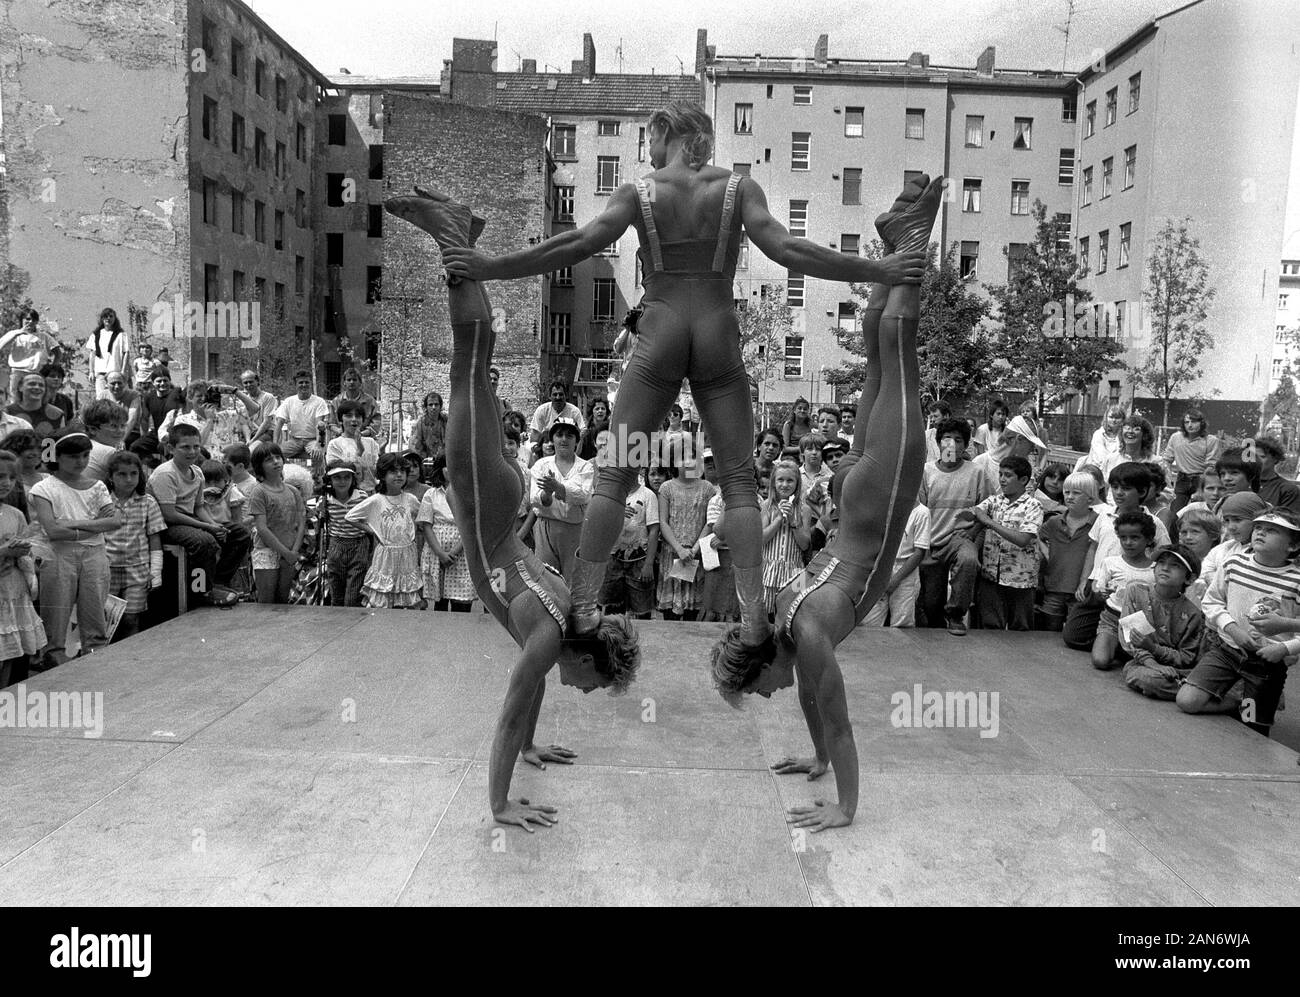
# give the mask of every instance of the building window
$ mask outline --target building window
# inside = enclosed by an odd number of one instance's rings
[[[233,300],[238,301],[242,301],[246,300],[245,294],[246,290],[245,272],[233,269],[232,274],[232,292]]]
[[[575,187],[570,185],[558,185],[554,188],[556,192],[555,207],[555,222],[574,222],[574,211]]]
[[[1086,206],[1090,204],[1092,200],[1093,190],[1093,167],[1090,166],[1083,169],[1083,180],[1081,196],[1081,206]]]
[[[840,244],[840,252],[843,254],[857,256],[860,250],[860,234],[853,234],[845,233],[841,235]]]
[[[747,162],[741,163],[733,163],[732,171],[743,176],[751,176],[751,164]]]
[[[984,125],[984,116],[967,115],[965,129],[965,146],[976,148],[983,147]]]
[[[806,279],[804,275],[787,272],[787,285],[786,304],[792,308],[802,308],[805,304],[805,297]]]
[[[202,127],[202,135],[205,140],[213,140],[217,132],[218,104],[215,100],[205,96],[203,100]]]
[[[616,120],[599,120],[597,124],[597,134],[601,137],[612,137],[620,135],[620,128],[621,122]]]
[[[1014,127],[1013,149],[1026,151],[1032,149],[1032,132],[1033,118],[1014,118]]]
[[[753,105],[749,103],[736,103],[734,107],[734,131],[738,134],[752,134],[753,124]]]
[[[553,130],[552,141],[552,154],[557,158],[571,159],[576,157],[576,125],[556,125]]]
[[[1281,273],[1285,275],[1300,276],[1300,261],[1294,261],[1282,260]]]
[[[1105,126],[1108,127],[1115,123],[1117,112],[1117,87],[1111,89],[1106,93],[1105,118]]]
[[[1272,377],[1275,379],[1279,379],[1282,375],[1284,371],[1284,359],[1280,358],[1274,358],[1272,361]]]
[[[287,85],[285,79],[281,76],[277,75],[275,78],[275,104],[278,111],[283,112],[287,110]]]
[[[232,113],[231,138],[231,151],[235,154],[242,154],[245,147],[245,125],[244,118],[240,115],[236,113]]]
[[[347,114],[328,114],[327,119],[328,126],[327,137],[328,144],[332,146],[346,146],[347,128]]]
[[[977,273],[979,253],[979,241],[962,241],[960,245],[960,277],[965,280],[973,280],[977,278]]]
[[[551,282],[553,286],[560,287],[573,287],[573,268],[570,266],[559,269],[553,272]]]
[[[1103,160],[1102,167],[1103,165],[1100,199],[1104,199],[1110,196],[1112,189],[1113,163],[1113,156]]]
[[[905,139],[923,140],[925,115],[924,109],[914,109],[908,108],[905,113]]]
[[[1028,245],[1021,243],[1011,243],[1008,247],[1008,271],[1007,278],[1009,282],[1014,279],[1028,253]]]
[[[259,200],[255,200],[254,207],[254,237],[257,242],[262,243],[266,243],[265,226],[265,203]]]
[[[619,254],[619,244],[616,240],[608,246],[594,254],[595,256],[606,257],[617,257]]]
[[[204,264],[204,302],[215,302],[221,299],[219,270],[217,266]]]
[[[797,106],[806,106],[812,104],[812,86],[808,85],[795,85],[793,88],[793,103]]]
[[[1086,110],[1084,134],[1085,138],[1093,136],[1095,132],[1096,108],[1096,100],[1089,102],[1086,106]]]
[[[269,162],[266,133],[260,128],[255,128],[254,151],[255,168],[266,169]]]
[[[619,157],[597,157],[597,171],[596,194],[613,193],[619,185]]]
[[[1125,151],[1124,174],[1123,179],[1123,189],[1127,189],[1133,186],[1135,180],[1136,164],[1136,145],[1127,148]]]
[[[1013,180],[1011,187],[1011,215],[1029,215],[1029,181],[1019,180]]]
[[[205,17],[202,21],[201,34],[201,46],[209,63],[215,60],[216,46],[216,23]]]
[[[963,181],[963,212],[970,213],[980,213],[981,207],[982,179],[966,178]]]
[[[1141,75],[1140,72],[1129,78],[1128,103],[1128,113],[1133,113],[1139,109],[1140,95],[1140,87]]]
[[[382,238],[383,218],[384,211],[382,205],[374,204],[368,205],[368,219],[367,234],[369,238]]]
[[[1071,220],[1070,212],[1054,213],[1053,220],[1053,226],[1056,237],[1055,246],[1058,254],[1068,254],[1072,243]]]
[[[382,128],[382,123],[381,116],[383,112],[383,93],[370,93],[368,103],[368,124],[374,128]]]
[[[306,209],[306,201],[305,192],[299,189],[295,193],[295,216],[296,224],[301,228],[306,227],[307,218]]]
[[[615,278],[593,278],[593,302],[592,321],[608,321],[614,319],[616,297],[617,293]]]
[[[265,302],[270,303],[270,299],[266,295],[266,278],[257,276],[254,280],[254,300],[260,302]]]
[[[791,169],[795,171],[807,171],[810,167],[810,149],[811,133],[805,132],[793,132],[792,137],[792,154]]]
[[[266,65],[264,61],[260,59],[255,59],[255,65],[254,82],[256,95],[264,97],[264,88]]]
[[[784,359],[784,377],[792,379],[798,379],[803,377],[803,336],[787,336],[785,340]]]
[[[1123,268],[1128,266],[1129,262],[1130,242],[1131,234],[1131,223],[1125,223],[1120,226],[1119,253],[1118,268]]]
[[[1107,229],[1099,233],[1098,250],[1098,264],[1097,273],[1100,274],[1106,272],[1108,264],[1108,251],[1109,233]]]
[[[861,190],[862,168],[844,168],[843,173],[843,180],[842,203],[846,205],[861,205]]]
[[[367,265],[366,270],[366,304],[374,304],[382,299],[382,266]]]
[[[1074,94],[1069,94],[1063,98],[1062,105],[1062,121],[1067,122],[1074,122],[1077,118],[1077,96]]]
[[[373,144],[369,146],[369,171],[368,178],[374,180],[382,180],[384,177],[384,144]]]
[[[237,191],[231,191],[231,231],[236,234],[245,234],[245,223],[244,214],[245,202],[244,193]]]
[[[286,289],[284,283],[276,282],[274,285],[274,316],[279,321],[283,321],[285,317],[285,297]]]
[[[808,200],[791,200],[789,216],[789,231],[792,236],[807,238]]]
[[[637,162],[645,162],[646,158],[646,127],[640,126],[638,130],[638,139]]]
[[[1110,380],[1108,383],[1108,405],[1118,405],[1121,397],[1121,389],[1119,380]]]
[[[847,333],[854,333],[859,330],[857,306],[852,302],[838,302],[838,327],[840,331]]]
[[[296,294],[303,294],[305,286],[305,261],[303,256],[295,256],[295,270],[294,285]]]
[[[284,220],[285,216],[283,211],[274,210],[274,249],[283,251],[284,246]]]
[[[342,207],[344,203],[343,196],[345,174],[331,172],[326,174],[327,180],[327,206],[334,207]]]
[[[554,352],[568,352],[571,347],[571,314],[552,312],[550,316],[550,323],[547,346],[548,350]]]
[[[1115,337],[1119,340],[1123,340],[1125,332],[1126,301],[1117,301],[1115,304]]]
[[[232,38],[231,42],[230,63],[231,76],[238,78],[242,73],[244,48],[241,42]]]
[[[748,269],[749,263],[750,245],[748,235],[742,231],[738,254],[737,269]]]
[[[1079,240],[1078,259],[1080,276],[1086,276],[1089,271],[1090,255],[1090,241],[1088,237],[1081,237]]]
[[[304,162],[306,161],[306,130],[304,124],[297,124],[295,131],[295,155],[297,160]]]
[[[845,107],[845,137],[864,137],[864,107]]]
[[[1060,150],[1058,165],[1058,184],[1069,186],[1074,182],[1075,171],[1074,148],[1064,148]]]
[[[1284,310],[1288,308],[1289,293],[1279,293],[1277,309]]]
[[[326,237],[327,243],[327,266],[344,266],[344,233],[338,233],[327,233]]]

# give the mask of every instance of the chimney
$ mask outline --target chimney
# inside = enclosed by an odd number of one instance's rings
[[[523,59],[521,72],[531,74],[536,74],[537,70],[537,61],[534,59]]]
[[[697,30],[697,35],[695,55],[695,67],[694,72],[698,75],[704,72],[709,58],[707,39],[707,29],[701,28]]]
[[[496,71],[497,61],[497,42],[490,40],[482,40],[453,38],[453,51],[452,56],[453,70],[463,72],[492,73]]]
[[[910,68],[923,69],[928,69],[929,65],[929,55],[921,52],[913,52],[909,57],[906,64]]]
[[[591,33],[584,33],[583,40],[583,47],[584,79],[594,79],[596,74],[596,53],[593,39]]]
[[[988,76],[992,76],[994,72],[995,60],[995,46],[987,46],[978,58],[976,64],[976,70],[979,75]]]
[[[818,38],[814,52],[814,62],[817,68],[825,69],[828,59],[828,34],[821,34]]]
[[[586,69],[584,60],[571,60],[571,75],[582,77]]]

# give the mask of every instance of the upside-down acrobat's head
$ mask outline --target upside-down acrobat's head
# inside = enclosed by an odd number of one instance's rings
[[[733,625],[713,647],[711,657],[713,681],[721,696],[733,707],[739,708],[743,701],[743,695],[756,693],[769,698],[774,691],[794,685],[793,665],[794,661],[792,648],[780,646],[770,637],[758,646],[744,643],[741,638],[744,629]]]
[[[639,636],[626,615],[603,615],[596,630],[591,634],[568,639],[563,642],[559,663],[561,683],[579,688],[586,693],[598,688],[608,688],[610,695],[619,695],[625,692],[635,678],[640,662]]]

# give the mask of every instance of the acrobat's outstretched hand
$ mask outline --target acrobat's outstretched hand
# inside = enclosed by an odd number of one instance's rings
[[[816,800],[812,806],[802,806],[789,808],[787,822],[798,828],[809,828],[815,833],[831,828],[848,826],[852,821],[841,809],[837,803],[828,803],[822,800]]]
[[[773,764],[770,768],[776,774],[781,775],[807,773],[807,780],[814,781],[829,771],[829,764],[814,757],[808,758],[800,758],[788,756]]]
[[[495,821],[502,824],[519,826],[530,833],[534,833],[530,823],[543,827],[549,827],[557,823],[558,817],[554,816],[558,812],[555,807],[539,804],[530,804],[526,798],[521,798],[517,801],[508,800],[501,811],[494,813]]]
[[[576,752],[559,745],[554,744],[541,748],[531,745],[525,747],[521,752],[522,760],[542,770],[546,768],[546,762],[571,765],[577,756]]]

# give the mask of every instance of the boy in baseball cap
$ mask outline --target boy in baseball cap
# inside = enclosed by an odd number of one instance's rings
[[[1178,544],[1157,550],[1154,558],[1153,583],[1133,582],[1121,593],[1120,630],[1122,651],[1133,656],[1124,666],[1124,681],[1131,688],[1153,698],[1173,701],[1183,681],[1196,663],[1204,628],[1204,618],[1199,606],[1186,596],[1187,588],[1199,574],[1200,560],[1187,546]]]

